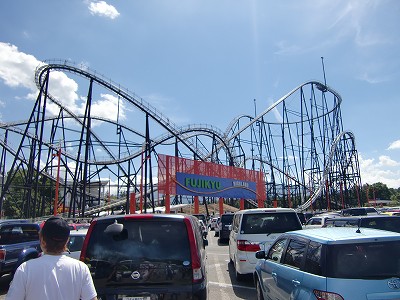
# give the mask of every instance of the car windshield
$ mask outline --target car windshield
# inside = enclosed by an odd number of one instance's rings
[[[400,241],[392,241],[390,242],[384,242],[362,243],[352,244],[330,245],[327,249],[327,257],[331,258],[327,260],[327,276],[329,277],[351,279],[382,279],[394,277],[400,277],[400,270],[398,266],[400,265]]]
[[[266,213],[244,214],[243,217],[242,226],[240,232],[244,234],[258,234],[279,233],[283,233],[289,231],[302,229],[301,225],[296,213],[274,212],[270,212]]]
[[[127,220],[118,220],[118,223],[122,223],[124,228],[120,234],[107,234],[103,232],[110,223],[98,223],[95,230],[92,232],[86,257],[92,260],[97,260],[106,261],[110,263],[115,263],[128,260],[133,261],[161,261],[159,260],[181,262],[190,261],[190,248],[188,238],[187,230],[184,222],[178,222],[168,221],[158,222],[146,220],[137,220],[133,221]]]

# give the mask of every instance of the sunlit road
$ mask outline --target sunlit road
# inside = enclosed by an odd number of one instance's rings
[[[221,244],[218,243],[218,238],[214,236],[214,231],[209,231],[208,237],[209,245],[207,248],[208,266],[208,275],[210,291],[209,296],[210,300],[216,299],[220,300],[237,299],[244,299],[249,300],[256,299],[256,291],[251,276],[240,282],[236,282],[234,269],[232,264],[229,264],[229,252],[227,243]]]
[[[214,231],[210,231],[208,236],[209,246],[206,248],[208,260],[209,297],[210,300],[216,299],[221,300],[245,299],[248,300],[256,299],[256,292],[251,277],[245,279],[241,282],[236,282],[234,274],[234,270],[231,264],[229,264],[228,244],[218,244],[218,238],[214,236]],[[11,280],[9,275],[4,275],[0,280],[0,300],[4,300],[7,292],[10,281]]]

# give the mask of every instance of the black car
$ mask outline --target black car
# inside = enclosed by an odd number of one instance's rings
[[[209,243],[202,237],[198,220],[194,217],[189,215],[145,214],[135,214],[131,215],[115,215],[96,219],[92,222],[87,234],[81,253],[80,260],[84,262],[89,266],[98,295],[99,299],[199,299],[207,299],[208,284],[207,279],[205,246]]]
[[[378,214],[378,212],[375,208],[371,207],[353,207],[355,208],[350,208],[342,209],[340,213],[343,216],[360,216],[374,214],[374,215]]]
[[[227,214],[223,214],[220,218],[219,225],[219,240],[222,241],[227,241],[229,238],[230,231],[229,227],[232,223],[233,218],[234,214],[233,213],[229,213]]]

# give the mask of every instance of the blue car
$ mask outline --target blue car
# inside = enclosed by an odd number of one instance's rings
[[[257,291],[257,299],[272,300],[282,299],[317,300],[328,299],[332,300],[375,299],[400,299],[400,234],[388,231],[366,228],[342,228],[322,228],[294,231],[283,234],[265,251],[259,251],[255,254],[258,259],[254,274],[254,280]]]

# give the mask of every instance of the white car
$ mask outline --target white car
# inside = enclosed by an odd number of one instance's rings
[[[75,230],[71,230],[70,233],[70,239],[68,245],[68,250],[70,251],[63,253],[66,255],[79,260],[81,251],[85,237],[87,233],[88,228],[84,228],[84,229]]]
[[[322,215],[317,215],[312,217],[308,220],[304,226],[304,229],[308,229],[315,228],[325,227],[326,223],[326,220],[341,216],[338,214],[320,214]]]
[[[219,217],[214,217],[211,219],[210,226],[210,230],[215,230],[218,226]]]
[[[257,260],[255,256],[255,252],[262,250],[271,245],[280,234],[289,231],[302,229],[302,226],[295,210],[288,208],[258,208],[254,209],[241,210],[235,213],[232,221],[232,225],[229,226],[231,230],[229,237],[229,253],[230,261],[233,265],[235,269],[235,276],[237,281],[242,280],[244,275],[249,274],[253,274]]]
[[[217,223],[214,229],[215,233],[214,235],[215,237],[219,237],[220,227],[221,219],[219,216],[217,219]]]

